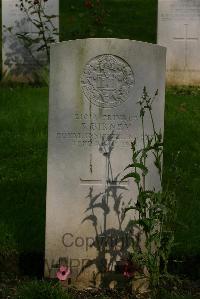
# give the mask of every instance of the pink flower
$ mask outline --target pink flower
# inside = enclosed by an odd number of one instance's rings
[[[134,276],[134,269],[132,263],[128,263],[128,261],[125,265],[124,269],[123,274],[125,277],[130,278]]]
[[[85,7],[89,8],[93,8],[93,4],[91,0],[85,0],[84,4],[85,6]]]
[[[68,277],[70,274],[70,269],[65,266],[60,266],[60,268],[56,274],[57,278],[61,281],[65,281]]]
[[[126,271],[122,274],[126,277],[129,278],[131,278],[133,275],[133,273]]]

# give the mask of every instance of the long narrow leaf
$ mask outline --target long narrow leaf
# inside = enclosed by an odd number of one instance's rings
[[[136,183],[139,183],[140,181],[140,175],[136,172],[132,172],[134,173],[130,173],[124,176],[121,181],[125,180],[127,178],[134,178]]]
[[[129,168],[138,168],[142,170],[144,174],[147,174],[148,172],[147,166],[146,168],[142,163],[131,163],[133,164],[129,164],[124,170],[125,170]]]

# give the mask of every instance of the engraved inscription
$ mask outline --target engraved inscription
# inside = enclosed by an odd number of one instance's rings
[[[134,84],[134,76],[133,72],[131,68],[126,61],[119,57],[113,55],[105,54],[96,57],[90,60],[86,65],[84,69],[83,73],[81,77],[81,86],[84,96],[92,103],[98,106],[106,108],[111,108],[119,105],[127,100],[129,95],[130,89]]]
[[[56,132],[56,138],[61,141],[70,140],[71,144],[75,146],[99,146],[103,139],[107,139],[112,131],[112,137],[118,147],[130,147],[132,139],[131,129],[134,125],[137,120],[137,116],[133,114],[120,114],[106,113],[101,116],[101,121],[96,113],[92,114],[92,118],[88,113],[83,113],[75,112],[72,116],[75,122],[77,123],[76,130],[72,130],[68,128],[64,128]]]

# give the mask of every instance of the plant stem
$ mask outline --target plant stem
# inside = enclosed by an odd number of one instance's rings
[[[42,32],[41,30],[43,39],[45,46],[45,48],[47,56],[48,62],[50,62],[50,54],[49,49],[46,38],[45,33],[44,25],[42,20],[41,13],[41,4],[40,1],[38,5],[38,9],[37,13],[38,11],[38,15],[40,22],[40,23],[42,27]]]

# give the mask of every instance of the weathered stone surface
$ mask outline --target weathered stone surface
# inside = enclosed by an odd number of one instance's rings
[[[44,66],[47,66],[47,57],[45,49],[37,51],[42,44],[38,40],[37,44],[33,44],[29,47],[25,46],[22,38],[19,38],[19,34],[23,35],[25,32],[30,38],[35,39],[39,37],[38,34],[39,28],[31,23],[24,11],[20,10],[20,0],[2,0],[2,65],[4,78],[16,81],[33,81],[39,77],[39,74]],[[59,36],[53,28],[56,28],[58,34],[59,26],[59,0],[49,0],[44,3],[45,10],[46,15],[51,16],[51,23],[44,24],[51,30],[46,35],[52,36],[55,41],[59,41]],[[34,20],[35,24],[38,24],[38,18],[37,14],[29,14]],[[24,1],[27,8],[31,5]],[[32,1],[32,5],[34,6],[34,1]],[[32,8],[29,12],[33,12]]]
[[[132,160],[131,142],[136,136],[142,144],[142,132],[138,101],[141,97],[145,86],[149,94],[153,96],[158,88],[158,94],[153,104],[153,112],[155,119],[155,126],[163,131],[164,119],[165,60],[165,48],[156,45],[128,40],[108,39],[87,39],[64,42],[52,45],[51,50],[50,83],[48,154],[47,200],[46,213],[46,248],[45,275],[53,278],[60,264],[67,264],[72,270],[71,279],[80,287],[102,282],[100,276],[95,274],[99,268],[107,270],[106,279],[107,283],[117,279],[114,270],[115,261],[121,259],[128,246],[129,237],[126,233],[125,228],[128,221],[133,214],[127,216],[123,222],[122,209],[131,200],[136,201],[137,191],[132,180],[120,181],[123,175],[123,170]],[[146,186],[160,188],[159,178],[152,160],[148,160],[150,170]],[[93,244],[94,239],[104,243],[106,237],[108,253],[100,251],[97,243]],[[146,119],[145,125],[147,133],[152,134],[150,119]],[[111,245],[116,241],[120,241],[115,247]]]
[[[157,40],[159,45],[167,47],[167,83],[171,85],[200,85],[200,34],[199,30],[200,26],[200,0],[158,0],[158,35]]]

